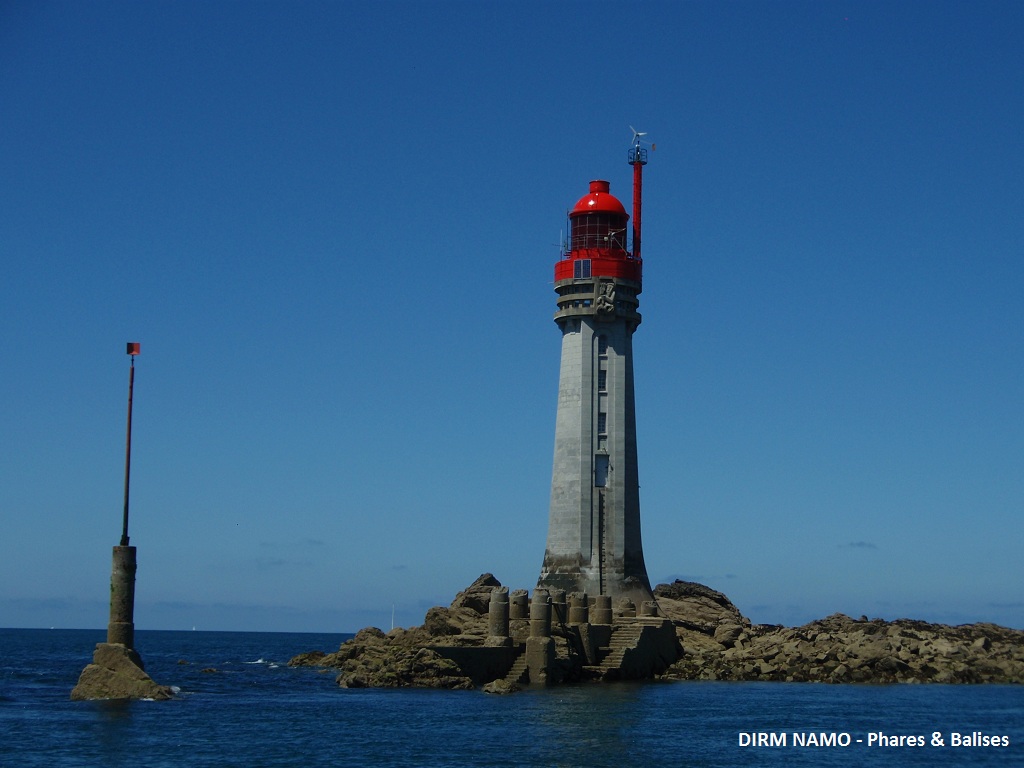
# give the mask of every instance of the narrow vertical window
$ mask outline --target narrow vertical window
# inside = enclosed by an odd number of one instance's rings
[[[577,259],[574,263],[574,279],[587,279],[591,277],[591,259]]]

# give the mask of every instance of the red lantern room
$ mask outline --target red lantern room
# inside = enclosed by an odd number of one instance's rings
[[[556,265],[555,280],[576,279],[588,279],[600,277],[617,278],[640,282],[641,262],[627,251],[627,229],[629,217],[623,205],[610,191],[609,181],[595,180],[590,182],[590,191],[578,201],[569,213],[569,239],[567,251]]]
[[[590,182],[590,193],[580,199],[569,214],[571,229],[571,241],[570,250],[589,249],[603,249],[613,251],[625,251],[626,225],[629,217],[620,201],[608,192],[610,188],[609,182],[600,180]]]

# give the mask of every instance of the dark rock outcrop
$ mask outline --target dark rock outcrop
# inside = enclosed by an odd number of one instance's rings
[[[71,700],[124,699],[144,699],[163,700],[174,698],[172,688],[156,684],[144,670],[143,663],[137,652],[123,645],[114,643],[99,643],[96,647],[92,663],[86,666],[71,694]]]
[[[448,608],[436,607],[429,609],[421,626],[408,629],[396,628],[387,633],[375,627],[364,628],[332,654],[317,651],[301,654],[288,661],[290,666],[312,666],[338,669],[337,683],[342,687],[427,687],[453,689],[473,689],[476,683],[455,663],[441,655],[430,646],[482,646],[486,638],[486,620],[487,602],[481,598],[485,593],[488,601],[492,587],[501,585],[489,574],[484,574],[465,590],[459,593]]]
[[[684,655],[664,673],[666,678],[684,680],[756,680],[877,683],[918,682],[957,683],[1024,683],[1024,632],[987,623],[953,626],[903,619],[892,621],[858,619],[838,614],[794,628],[771,625],[752,625],[723,595],[696,584],[677,582],[673,585],[659,585],[655,592],[662,610],[674,621]]]
[[[950,626],[903,619],[891,622],[835,615],[796,628],[752,624],[725,595],[698,583],[678,581],[656,586],[654,593],[661,613],[671,621],[678,644],[666,643],[656,635],[645,641],[642,630],[602,662],[592,657],[598,645],[616,647],[620,630],[603,630],[611,639],[588,643],[588,636],[600,630],[553,625],[551,633],[555,654],[552,675],[557,681],[655,676],[679,680],[756,680],[881,683],[908,682],[971,683],[1024,683],[1024,632],[991,624]],[[507,677],[481,677],[479,663],[472,671],[466,661],[499,649],[484,650],[488,643],[488,607],[491,591],[501,583],[486,573],[457,595],[449,606],[430,608],[422,626],[385,632],[375,628],[363,629],[333,653],[314,651],[294,657],[289,665],[338,668],[337,684],[346,687],[433,687],[465,689],[484,684],[487,692],[504,693],[518,689],[518,673],[513,669]],[[529,636],[529,621],[512,619],[509,624],[512,646],[521,647]],[[634,665],[629,654],[639,653],[645,658]]]

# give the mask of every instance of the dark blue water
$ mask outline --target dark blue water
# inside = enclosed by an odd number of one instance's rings
[[[756,683],[666,683],[571,687],[496,697],[481,693],[419,690],[345,690],[336,687],[331,673],[285,666],[289,657],[306,650],[334,650],[345,635],[138,631],[136,643],[155,681],[181,689],[171,702],[71,702],[68,697],[96,642],[105,640],[103,630],[0,630],[0,766],[19,766],[501,766],[734,766],[819,765],[1024,766],[1024,686],[844,686]],[[849,747],[792,747],[792,732],[849,733]],[[1009,737],[1009,747],[950,747],[951,731]],[[867,747],[869,733],[925,736],[925,747]],[[787,734],[787,747],[740,747],[740,732]],[[931,746],[932,733],[939,732],[946,746]]]

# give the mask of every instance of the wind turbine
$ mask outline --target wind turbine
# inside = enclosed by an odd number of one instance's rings
[[[651,146],[652,150],[655,149],[655,144],[642,138],[649,134],[646,132],[637,131],[631,124],[629,127],[633,134],[633,147],[639,148],[641,144],[648,144]]]

